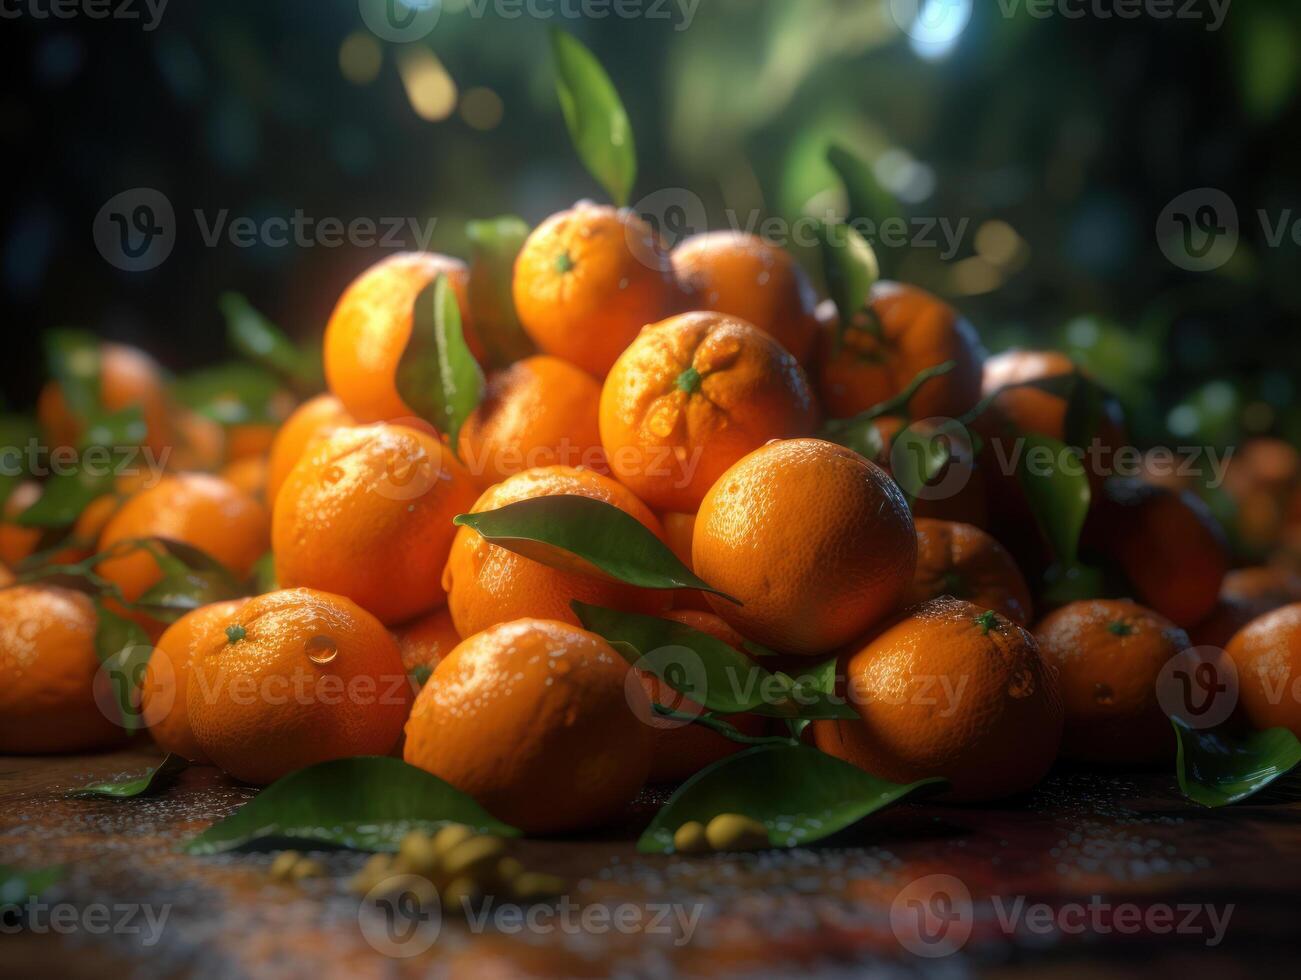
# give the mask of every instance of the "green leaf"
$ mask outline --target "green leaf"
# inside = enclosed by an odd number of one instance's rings
[[[26,870],[6,865],[0,865],[0,910],[7,906],[23,906],[30,900],[38,898],[54,884],[64,877],[64,868],[57,866]]]
[[[776,677],[744,654],[712,636],[682,624],[652,616],[621,612],[573,600],[571,606],[585,628],[607,639],[633,666],[654,674],[670,687],[711,711],[732,714],[760,708],[778,687]]]
[[[1059,440],[1030,433],[1022,433],[1023,450],[1018,461],[1018,477],[1038,526],[1058,563],[1068,566],[1077,564],[1079,538],[1090,505],[1091,491],[1083,465],[1078,456]]]
[[[141,539],[141,547],[147,549],[158,565],[163,577],[146,591],[134,604],[155,618],[170,622],[191,611],[211,603],[241,596],[244,592],[226,567],[200,549],[182,542],[161,538]]]
[[[452,523],[472,528],[491,543],[553,567],[595,575],[645,588],[658,589],[690,588],[708,591],[737,602],[691,573],[660,539],[632,516],[606,502],[578,495],[552,495],[523,500],[492,511],[457,515]]]
[[[141,407],[132,406],[117,412],[96,417],[87,427],[80,442],[76,460],[52,475],[45,483],[41,497],[15,520],[17,524],[30,527],[63,527],[73,524],[89,504],[98,497],[113,491],[118,460],[114,456],[124,448],[138,446],[145,438],[146,430]]]
[[[1189,727],[1179,719],[1172,719],[1177,741],[1176,771],[1180,788],[1187,798],[1206,807],[1220,807],[1248,798],[1301,764],[1301,741],[1288,729],[1279,727],[1238,735],[1219,728],[1200,730]]]
[[[937,777],[902,786],[876,778],[849,764],[804,745],[783,744],[751,748],[715,763],[684,782],[655,817],[636,845],[641,853],[673,853],[672,834],[683,824],[692,820],[707,824],[713,817],[726,813],[742,814],[764,823],[774,847],[803,846],[836,833],[920,789],[947,785]]]
[[[309,357],[279,329],[254,308],[243,295],[235,292],[224,292],[220,298],[219,305],[226,320],[228,338],[233,348],[255,363],[262,366],[302,387],[315,386],[320,380],[317,360]]]
[[[815,227],[828,291],[839,313],[842,331],[867,303],[874,283],[879,279],[880,273],[875,252],[859,232],[846,224],[835,222],[821,222]]]
[[[870,166],[845,146],[834,144],[827,149],[826,156],[827,161],[841,179],[846,191],[848,202],[848,223],[853,224],[859,222],[869,223],[879,229],[886,220],[903,218],[903,213],[896,198],[880,184]]]
[[[557,93],[570,137],[583,164],[619,207],[627,204],[636,175],[637,166],[635,145],[628,116],[616,90],[598,60],[587,47],[566,32],[553,28],[550,37],[557,82]]]
[[[281,382],[277,375],[261,367],[242,362],[219,365],[189,374],[177,380],[172,389],[174,395],[183,405],[204,416],[225,425],[279,420],[274,404],[282,392]]]
[[[83,422],[91,420],[99,413],[101,406],[101,368],[100,343],[94,335],[82,330],[59,329],[45,335],[45,349],[49,373],[60,389],[71,413]]]
[[[474,330],[482,344],[489,364],[499,369],[536,352],[535,346],[521,326],[514,304],[512,282],[515,260],[530,231],[528,224],[516,216],[504,216],[493,219],[470,221],[465,228],[470,243],[469,304],[474,313]]]
[[[142,627],[136,623],[108,609],[102,601],[96,601],[96,609],[98,617],[95,644],[98,658],[103,666],[101,676],[107,680],[118,715],[117,723],[129,732],[138,731],[144,727],[139,696],[145,668],[154,648]]]
[[[186,844],[187,853],[203,855],[220,853],[259,842],[288,840],[336,845],[353,849],[395,851],[404,835],[414,829],[429,833],[449,822],[464,823],[479,832],[516,838],[520,831],[496,819],[470,797],[432,774],[390,757],[357,757],[323,762],[284,776],[235,813],[214,825]]]
[[[936,430],[924,430],[910,426],[902,430],[895,439],[889,455],[891,475],[899,485],[911,506],[923,490],[941,476],[953,457],[953,437],[946,431],[947,425],[962,427],[956,420],[949,420],[946,426]]]
[[[123,780],[93,783],[68,792],[73,796],[94,796],[124,799],[151,795],[171,785],[179,774],[190,766],[189,761],[178,755],[169,752],[159,765],[151,768],[141,776]]]
[[[465,340],[456,296],[446,277],[440,274],[416,299],[411,335],[397,369],[396,380],[399,393],[416,414],[428,421],[448,437],[451,448],[455,453],[461,426],[478,405],[483,395],[484,377]]]

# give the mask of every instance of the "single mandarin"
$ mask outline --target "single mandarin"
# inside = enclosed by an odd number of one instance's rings
[[[658,614],[668,606],[670,593],[634,587],[577,568],[555,568],[488,542],[470,526],[457,529],[442,578],[453,622],[461,636],[469,637],[498,623],[529,617],[557,620],[579,625],[570,605],[572,600],[634,612]],[[662,539],[663,529],[655,516],[628,488],[610,478],[588,470],[557,466],[523,471],[486,490],[471,509],[474,514],[495,510],[519,501],[552,495],[579,495],[602,501],[628,513]]]
[[[125,730],[102,711],[96,697],[97,684],[107,689],[96,647],[97,618],[92,600],[83,593],[51,586],[15,585],[0,590],[0,754],[35,754],[85,752],[113,747],[125,740]]]
[[[392,631],[397,641],[403,665],[407,672],[423,683],[442,660],[462,639],[452,622],[449,610],[445,606],[409,622],[393,627]]]
[[[594,377],[601,379],[645,324],[660,320],[675,308],[680,299],[668,255],[652,229],[631,211],[581,202],[570,209],[551,216],[529,235],[515,262],[512,290],[516,308],[524,329],[542,352],[568,360]]]
[[[190,726],[200,749],[212,762],[237,779],[261,786],[309,765],[338,758],[388,754],[398,742],[411,704],[411,688],[394,639],[376,618],[345,597],[308,589],[287,589],[252,598],[227,619],[225,629],[204,633],[193,650],[186,700]]]
[[[658,515],[664,531],[665,540],[674,554],[684,566],[693,571],[692,554],[692,544],[696,519],[696,513],[665,512]],[[695,589],[679,589],[672,592],[672,605],[674,609],[713,612],[702,591]]]
[[[984,352],[973,327],[945,302],[917,287],[893,282],[875,283],[866,306],[842,331],[837,324],[821,335],[816,376],[823,404],[830,416],[840,418],[854,416],[902,393],[922,371],[952,362],[950,371],[927,380],[907,402],[908,414],[914,419],[957,418],[972,408],[980,398]]]
[[[202,606],[182,616],[169,626],[158,640],[149,659],[141,686],[141,709],[144,721],[156,743],[166,752],[175,753],[195,763],[204,764],[208,762],[190,727],[187,699],[192,660],[197,651],[211,649],[213,634],[222,634],[234,615],[249,600],[241,598]]]
[[[484,483],[491,484],[526,469],[552,465],[581,466],[601,472],[608,472],[600,437],[598,414],[602,386],[580,368],[557,357],[538,355],[521,360],[489,377],[482,400],[467,419],[459,433],[458,454],[469,470]]]
[[[918,541],[918,562],[912,586],[905,601],[909,606],[946,595],[990,609],[1022,626],[1029,626],[1032,619],[1032,599],[1024,577],[1009,553],[989,534],[971,525],[917,517],[915,524]]]
[[[163,452],[173,441],[172,408],[162,370],[152,357],[137,348],[122,344],[103,342],[99,349],[99,407],[108,412],[118,412],[135,406],[141,409],[147,432],[145,443],[155,454]],[[50,381],[41,390],[37,406],[38,421],[51,446],[78,446],[86,422],[77,416],[68,404],[64,393],[58,382]]]
[[[239,581],[247,577],[254,563],[268,549],[268,512],[259,502],[226,481],[208,474],[184,473],[163,477],[157,484],[132,496],[112,515],[101,534],[98,549],[102,553],[112,549],[118,556],[100,561],[96,572],[119,587],[127,602],[134,602],[163,577],[156,559],[146,549],[132,547],[131,542],[141,539],[159,538],[178,542],[201,550],[228,569]]]
[[[264,456],[251,455],[239,458],[229,463],[220,470],[218,475],[250,496],[260,501],[266,501],[267,482],[269,469],[268,459]]]
[[[805,375],[794,358],[773,339],[744,321],[724,314],[699,312],[680,314],[644,328],[611,369],[601,393],[600,436],[614,475],[654,508],[694,512],[709,489],[729,466],[770,440],[810,435],[817,424],[817,409]]]
[[[462,261],[434,253],[412,252],[393,254],[370,267],[348,286],[335,308],[326,327],[323,350],[325,375],[330,389],[354,419],[363,423],[411,418],[416,415],[397,391],[396,373],[412,331],[415,300],[438,275],[445,275],[457,298],[465,337],[476,357],[480,352],[467,300],[468,270]]]
[[[471,796],[496,817],[533,835],[595,828],[618,816],[645,782],[651,758],[651,729],[646,723],[650,709],[640,685],[627,683],[630,668],[603,638],[567,623],[529,618],[499,624],[466,639],[443,659],[418,697],[406,726],[405,761],[440,777]]]
[[[1227,653],[1233,661],[1238,677],[1238,710],[1250,727],[1258,731],[1281,726],[1301,738],[1301,603],[1294,603],[1275,610],[1255,619],[1237,633],[1228,644]]]
[[[846,448],[814,438],[773,442],[747,455],[719,478],[701,503],[693,536],[693,563],[696,573],[711,586],[739,600],[739,605],[711,594],[707,597],[715,612],[746,637],[783,653],[813,655],[827,652],[850,641],[896,609],[910,588],[917,561],[917,536],[902,492],[879,467]]]
[[[1175,744],[1172,727],[1158,700],[1158,679],[1167,661],[1191,646],[1187,634],[1164,616],[1128,600],[1076,600],[1048,615],[1034,631],[1044,657],[1058,669],[1066,721],[1061,754],[1077,761],[1125,766],[1170,762],[1174,758]]]
[[[860,647],[850,648],[843,661],[843,692],[860,716],[859,720],[816,721],[812,726],[817,747],[878,777],[902,784],[940,775],[949,781],[953,801],[977,801],[1001,798],[1030,790],[1048,771],[1057,755],[1063,724],[1062,704],[1054,669],[1042,657],[1032,635],[1012,621],[963,600],[942,597],[913,608]]]
[[[740,318],[772,337],[800,363],[807,362],[818,334],[817,296],[807,275],[789,252],[754,235],[737,231],[720,231],[694,235],[681,242],[671,253],[673,268],[687,295],[687,304],[693,309],[712,311]]]
[[[402,425],[380,423],[339,429],[317,442],[292,469],[276,499],[272,535],[277,580],[285,589],[302,586],[347,596],[388,624],[402,622],[444,604],[445,596],[439,577],[456,529],[451,520],[474,504],[475,482],[442,442],[430,434]]]

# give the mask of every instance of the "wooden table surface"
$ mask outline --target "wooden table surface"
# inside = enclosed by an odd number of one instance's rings
[[[346,891],[346,877],[364,858],[344,851],[322,855],[333,875],[300,888],[268,879],[269,852],[190,858],[179,845],[254,794],[206,768],[191,769],[158,797],[124,801],[68,798],[66,792],[89,781],[139,773],[158,759],[149,748],[88,757],[0,758],[0,863],[28,869],[61,864],[66,873],[19,930],[0,930],[0,976],[394,977],[860,975],[868,968],[885,976],[1248,977],[1294,969],[1298,950],[1297,897],[1301,868],[1301,804],[1279,791],[1237,807],[1210,812],[1181,799],[1169,774],[1057,773],[1028,799],[985,809],[914,803],[883,812],[822,847],[739,856],[686,858],[637,855],[635,831],[657,801],[646,798],[626,828],[600,840],[517,841],[516,852],[529,867],[563,874],[572,884],[563,903],[539,907],[523,922],[514,906],[498,908],[486,926],[445,915],[395,939]],[[921,936],[911,913],[919,901],[936,915]]]

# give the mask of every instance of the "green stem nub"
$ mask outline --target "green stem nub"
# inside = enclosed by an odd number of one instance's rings
[[[565,274],[574,269],[575,263],[567,251],[562,253],[556,258],[555,266],[558,273]]]
[[[975,622],[981,628],[983,635],[988,635],[997,623],[997,614],[992,610],[988,610],[976,617]]]
[[[1135,631],[1133,626],[1123,621],[1117,620],[1108,624],[1108,631],[1116,636],[1123,637],[1132,635]]]
[[[675,383],[678,388],[687,394],[691,394],[697,391],[701,385],[702,375],[693,367],[687,367],[677,378]]]
[[[239,625],[234,625],[226,628],[225,632],[229,642],[234,643],[238,642],[246,637],[246,632],[245,628]]]

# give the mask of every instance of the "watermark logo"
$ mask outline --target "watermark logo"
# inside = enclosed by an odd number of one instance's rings
[[[362,935],[372,948],[384,955],[399,959],[414,957],[430,949],[438,939],[442,928],[442,907],[437,891],[426,878],[414,875],[390,876],[370,890],[358,909],[358,921]]]
[[[442,12],[443,0],[358,0],[359,12],[363,22],[370,31],[383,40],[396,43],[405,43],[419,40],[430,34],[438,22]]]
[[[0,19],[29,18],[36,21],[73,19],[139,21],[144,32],[150,33],[159,26],[169,0],[3,0],[0,4]]]
[[[140,187],[121,192],[105,203],[96,216],[93,226],[93,238],[97,249],[105,260],[118,269],[130,272],[148,271],[161,265],[173,251],[176,239],[176,221],[171,202],[162,192],[154,188]]]
[[[12,935],[24,932],[41,935],[68,935],[81,934],[93,936],[113,935],[139,937],[140,944],[147,948],[155,946],[160,940],[173,906],[167,904],[159,906],[136,903],[92,903],[82,906],[64,902],[51,904],[36,898],[28,898],[23,901],[3,901],[0,896],[0,935]]]
[[[154,649],[151,645],[131,644],[124,647],[102,661],[92,682],[92,695],[100,713],[112,723],[131,730],[138,730],[146,724],[143,706],[145,670]],[[156,718],[165,715],[172,707],[167,695],[163,695],[157,705],[151,705],[151,714]],[[166,680],[164,673],[170,672],[170,661],[163,672],[157,675],[160,687]],[[171,673],[170,697],[174,700],[175,693],[174,673]]]
[[[672,249],[685,239],[706,232],[708,228],[708,218],[702,198],[687,188],[672,187],[657,190],[643,197],[632,205],[632,211],[648,224],[665,248]],[[642,247],[639,239],[635,239],[635,231],[630,227],[627,232],[629,249],[636,255]]]
[[[700,656],[685,646],[667,645],[650,651],[638,659],[625,676],[625,695],[628,705],[639,715],[644,715],[646,694],[641,675],[645,674],[658,679],[657,692],[652,701],[671,711],[673,715],[664,715],[652,709],[650,716],[642,719],[654,728],[666,730],[685,727],[704,714],[709,685],[707,670]]]
[[[935,958],[951,955],[961,950],[970,937],[973,923],[973,906],[970,891],[961,879],[945,874],[934,874],[915,879],[907,884],[896,896],[890,910],[891,929],[899,944],[918,957]]]
[[[1239,240],[1239,219],[1236,205],[1224,191],[1208,187],[1187,191],[1170,202],[1159,216],[1156,227],[1157,242],[1162,252],[1171,263],[1184,270],[1195,272],[1213,271],[1225,265],[1235,254]]]
[[[1156,681],[1157,702],[1167,716],[1180,721],[1194,729],[1210,729],[1228,720],[1238,701],[1238,675],[1233,661],[1224,650],[1209,645],[1185,650],[1170,658],[1163,667]]]
[[[961,493],[971,481],[975,466],[974,446],[969,431],[960,421],[951,418],[933,417],[912,423],[897,434],[890,448],[890,473],[910,499],[930,501],[951,499]]]

